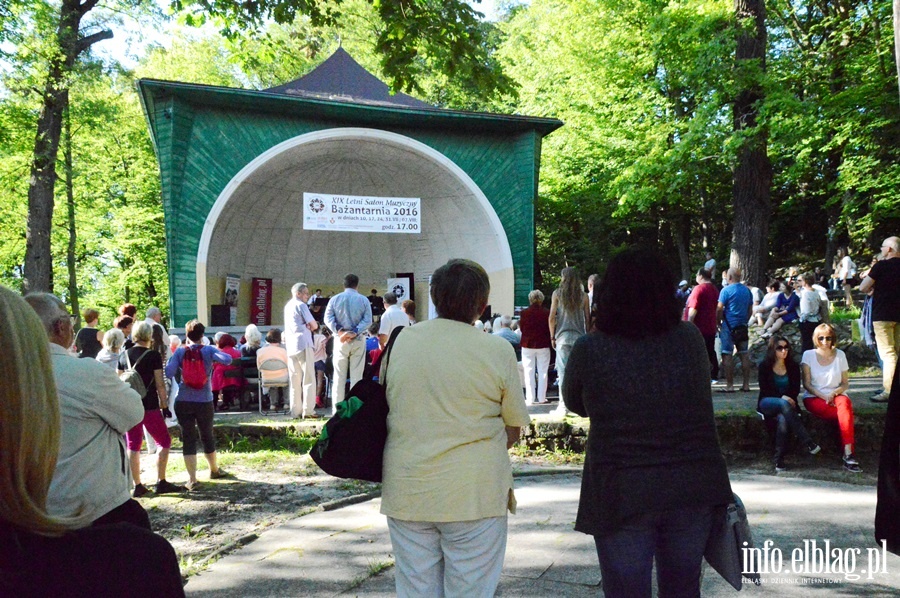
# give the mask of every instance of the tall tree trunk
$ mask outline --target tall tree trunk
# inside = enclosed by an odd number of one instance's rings
[[[898,78],[898,92],[900,92],[900,0],[893,0],[893,18],[895,49],[895,62]]]
[[[76,254],[77,232],[75,218],[75,204],[73,186],[72,137],[69,110],[67,106],[64,115],[64,168],[67,209],[67,225],[68,235],[67,254],[68,292],[72,313],[76,315],[76,329],[81,327],[79,300],[76,272]]]
[[[687,214],[683,214],[678,218],[677,225],[673,230],[673,234],[678,252],[680,264],[681,278],[688,281],[689,285],[693,279],[689,253],[691,222],[691,217]]]
[[[44,89],[42,106],[38,121],[29,181],[24,288],[25,292],[52,291],[51,229],[55,198],[56,166],[61,135],[63,113],[68,105],[68,89],[66,80],[80,54],[94,43],[112,37],[112,31],[105,30],[79,39],[80,20],[96,5],[98,0],[64,0],[60,6],[60,16],[56,36],[56,51],[50,60],[47,78]]]
[[[730,265],[741,269],[747,282],[756,286],[763,286],[767,262],[769,221],[771,213],[771,195],[772,168],[767,152],[767,131],[757,123],[759,105],[764,98],[762,81],[765,71],[765,56],[767,36],[765,26],[765,0],[735,0],[735,9],[738,26],[735,71],[741,86],[733,106],[733,131],[742,141],[738,149],[733,185],[734,221],[733,238]]]

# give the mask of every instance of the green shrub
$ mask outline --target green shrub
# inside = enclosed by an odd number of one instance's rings
[[[838,322],[856,320],[861,317],[861,309],[855,306],[851,307],[841,306],[835,306],[831,314],[831,320],[834,322]]]

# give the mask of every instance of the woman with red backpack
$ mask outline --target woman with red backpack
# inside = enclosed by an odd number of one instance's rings
[[[167,378],[172,378],[181,369],[181,380],[175,410],[176,416],[182,429],[183,453],[189,480],[186,486],[188,490],[194,490],[198,484],[196,477],[196,457],[198,436],[202,443],[205,456],[209,465],[211,480],[228,475],[217,466],[215,441],[213,430],[214,405],[211,384],[211,376],[214,363],[231,364],[232,357],[213,346],[201,344],[206,327],[197,320],[191,320],[186,326],[188,345],[179,347],[168,361],[165,372]]]

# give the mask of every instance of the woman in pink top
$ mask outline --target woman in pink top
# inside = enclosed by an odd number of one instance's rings
[[[217,401],[221,399],[221,409],[224,410],[235,404],[235,399],[240,391],[243,380],[239,377],[226,377],[226,372],[240,370],[240,362],[241,354],[236,349],[236,341],[234,337],[225,333],[218,341],[217,346],[220,351],[232,357],[232,363],[237,365],[226,365],[219,363],[214,363],[211,381],[211,388]]]

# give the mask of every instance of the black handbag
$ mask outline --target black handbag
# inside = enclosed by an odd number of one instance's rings
[[[335,477],[357,479],[380,483],[382,479],[382,459],[387,437],[387,418],[389,410],[385,392],[388,361],[393,344],[403,327],[398,327],[393,332],[384,352],[384,374],[380,383],[370,379],[359,380],[350,390],[347,397],[336,405],[336,413],[327,422],[310,452],[311,457],[323,471]]]
[[[745,342],[749,340],[749,327],[746,325],[739,325],[733,328],[727,323],[727,318],[722,320],[731,333],[731,339],[734,344]]]
[[[704,556],[709,565],[737,590],[741,590],[743,581],[747,579],[759,586],[761,580],[757,571],[743,571],[743,549],[750,549],[754,548],[751,531],[744,506],[738,495],[733,494],[734,502],[716,509],[714,515],[713,526],[704,551]]]

